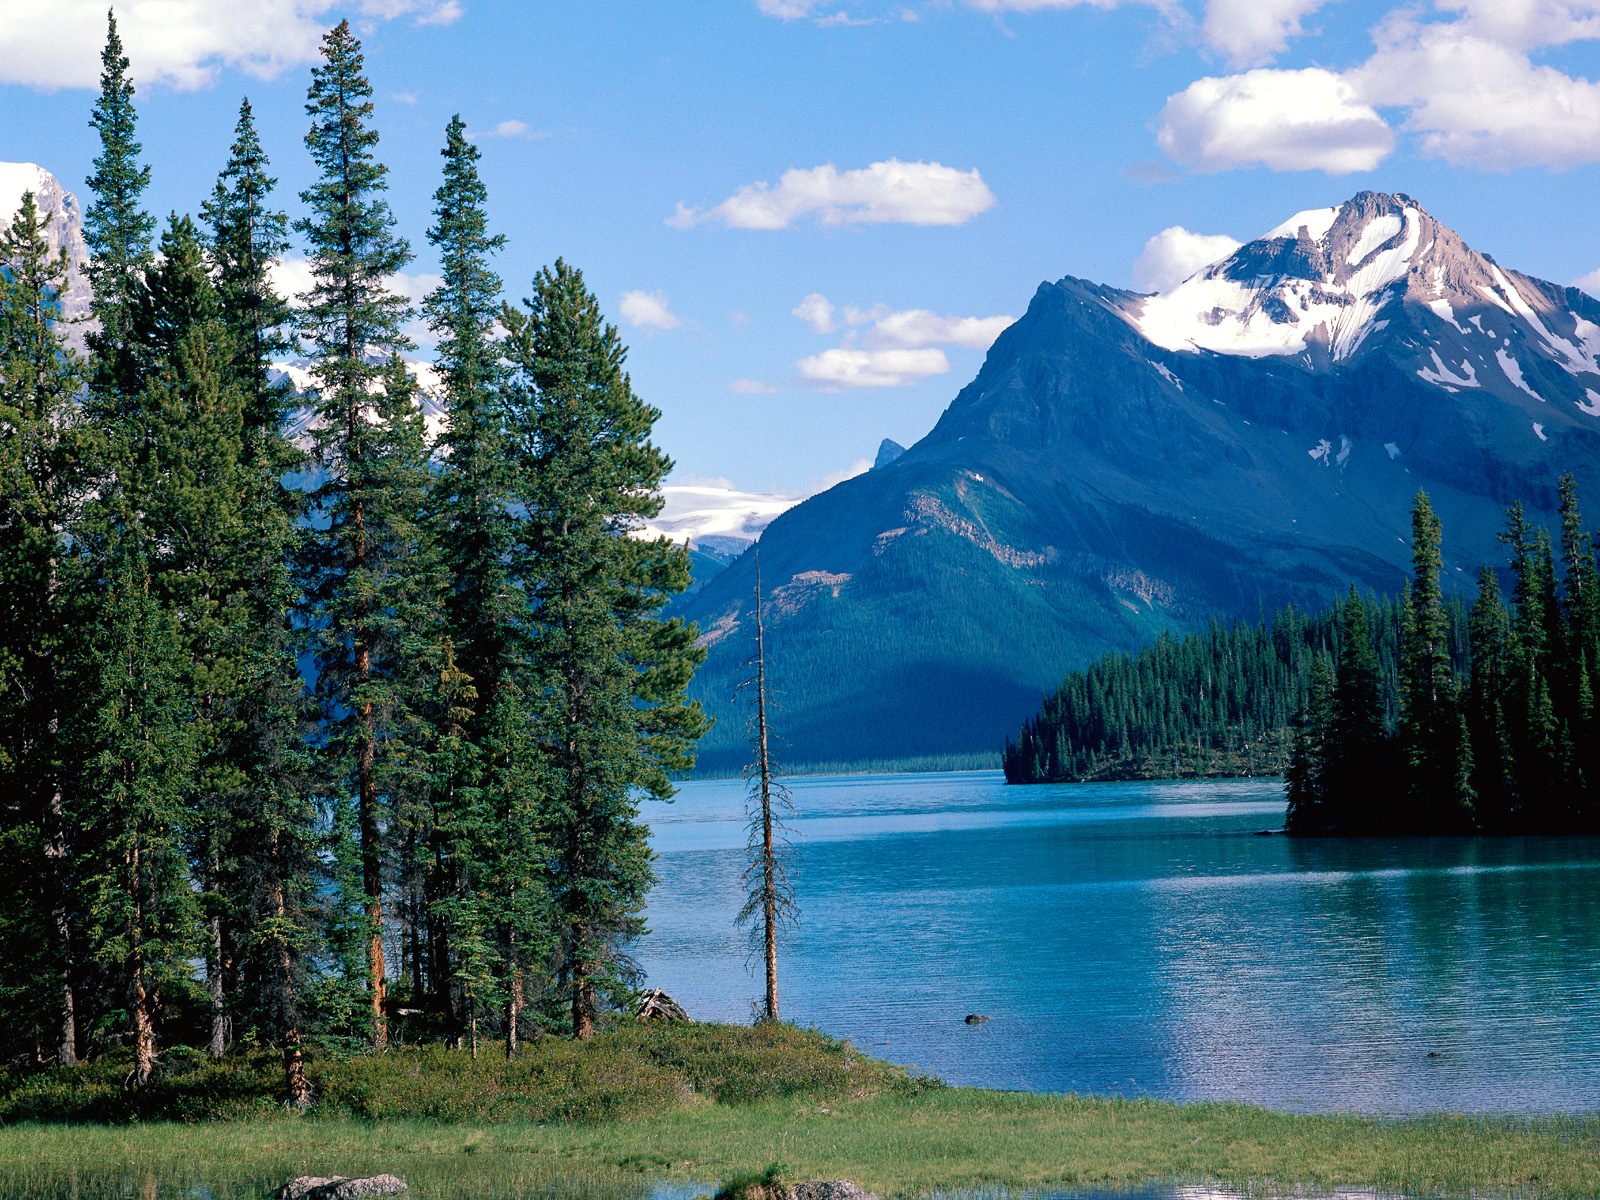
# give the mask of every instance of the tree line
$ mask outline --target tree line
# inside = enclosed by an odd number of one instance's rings
[[[387,281],[412,259],[390,208],[360,44],[344,22],[326,34],[308,92],[306,146],[316,173],[293,227],[309,252],[311,287],[292,307],[272,283],[292,233],[246,100],[226,164],[197,216],[151,216],[128,62],[112,18],[91,123],[100,138],[84,221],[93,298],[84,356],[70,349],[58,308],[68,269],[31,194],[0,239],[0,845],[11,876],[0,895],[0,1052],[13,1063],[61,1064],[126,1051],[135,1086],[148,1081],[164,1043],[281,1048],[287,1101],[309,1102],[301,1055],[306,1044],[384,1047],[391,1036],[443,1038],[462,1047],[563,1026],[582,1038],[634,982],[627,954],[653,874],[639,798],[669,796],[707,722],[685,689],[702,656],[692,628],[659,612],[689,581],[686,549],[629,535],[658,510],[670,459],[650,440],[658,412],[631,391],[622,344],[577,270],[560,260],[535,275],[527,301],[504,302],[477,151],[458,116],[448,124],[429,234],[442,280],[423,302],[447,415],[432,438],[404,355],[412,309]],[[312,385],[298,397],[271,364],[299,349]]]
[[[1600,577],[1593,540],[1584,527],[1575,480],[1568,475],[1559,481],[1559,533],[1532,526],[1520,502],[1509,509],[1501,540],[1508,548],[1512,594],[1508,605],[1497,570],[1484,565],[1466,621],[1466,654],[1453,645],[1452,620],[1440,587],[1442,527],[1425,494],[1419,492],[1413,514],[1413,577],[1403,598],[1397,715],[1389,716],[1381,662],[1370,640],[1370,623],[1347,606],[1342,622],[1344,637],[1336,655],[1319,658],[1305,704],[1296,717],[1287,781],[1289,831],[1326,834],[1417,833],[1564,833],[1600,831],[1600,750],[1593,682],[1600,655]]]
[[[1165,632],[1143,651],[1108,655],[1068,675],[1003,750],[1003,765],[1008,783],[1072,782],[1280,774],[1288,767],[1293,719],[1309,695],[1318,661],[1341,652],[1345,611],[1352,608],[1364,615],[1376,662],[1386,720],[1398,712],[1397,683],[1403,608],[1398,600],[1358,596],[1353,590],[1348,600],[1329,611],[1308,614],[1290,605],[1271,618],[1225,625],[1214,619],[1205,632],[1180,636]],[[1445,605],[1454,649],[1464,654],[1466,609],[1454,601]]]

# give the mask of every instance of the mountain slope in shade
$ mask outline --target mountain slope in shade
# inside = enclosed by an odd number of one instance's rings
[[[89,255],[84,239],[81,207],[76,196],[65,188],[53,174],[37,164],[0,162],[0,223],[9,226],[19,208],[25,192],[33,191],[40,214],[50,218],[46,239],[55,253],[65,248],[69,265],[67,285],[61,297],[62,317],[71,323],[67,338],[80,352],[84,347],[85,327],[81,320],[88,312],[91,295],[85,271]]]
[[[996,341],[976,379],[960,393],[932,432],[898,459],[808,500],[774,521],[761,540],[775,684],[787,697],[783,723],[791,761],[857,761],[995,748],[1065,670],[1109,649],[1134,647],[1162,628],[1195,628],[1215,616],[1251,616],[1289,601],[1321,606],[1349,583],[1394,592],[1407,576],[1411,497],[1426,487],[1445,523],[1447,576],[1465,589],[1480,563],[1504,561],[1496,539],[1506,504],[1522,498],[1539,520],[1551,516],[1559,474],[1575,473],[1595,515],[1600,503],[1600,301],[1497,265],[1405,196],[1363,193],[1339,207],[1303,213],[1162,295],[1144,296],[1071,278],[1040,286],[1025,315]],[[745,646],[753,571],[742,559],[681,607],[699,621],[711,656],[696,689],[713,714],[726,714]],[[740,755],[736,718],[707,739],[706,764],[727,765]]]

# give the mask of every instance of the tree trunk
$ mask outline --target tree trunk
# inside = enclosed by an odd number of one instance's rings
[[[226,1020],[224,996],[224,950],[222,921],[220,913],[213,912],[208,922],[207,978],[210,1012],[210,1039],[208,1050],[212,1058],[221,1058],[226,1052]],[[214,897],[218,886],[219,868],[216,830],[212,829],[209,839],[206,888]]]
[[[283,934],[286,903],[281,867],[277,862],[277,842],[274,834],[274,870],[276,874],[273,890],[273,908],[278,928],[276,964],[278,972],[279,1016],[283,1029],[284,1099],[289,1106],[302,1111],[310,1106],[311,1095],[304,1069],[302,1039],[298,1023],[293,964],[289,941]]]
[[[129,1005],[132,1024],[134,1066],[133,1077],[135,1086],[140,1087],[147,1085],[153,1074],[155,1062],[155,1042],[153,1000],[141,952],[136,951],[131,965],[129,995]]]
[[[771,787],[771,771],[766,703],[764,633],[759,553],[756,558],[756,598],[755,602],[757,687],[758,761],[763,843],[762,848],[762,872],[765,978],[766,987],[764,1021],[776,1022],[780,1019],[777,968],[777,885]]]
[[[378,1050],[386,1049],[388,1040],[386,1009],[386,968],[383,941],[383,911],[381,837],[378,819],[378,801],[375,774],[375,736],[372,704],[366,703],[360,710],[362,730],[358,753],[358,818],[363,889],[366,900],[366,915],[368,927],[368,959],[373,1047]],[[363,685],[370,677],[370,652],[363,642],[357,649],[357,675]]]
[[[574,958],[572,968],[572,1024],[574,1038],[582,1040],[593,1037],[597,1004],[589,964],[580,952]],[[584,945],[588,932],[580,926],[575,931],[575,944],[580,947]]]
[[[67,855],[62,797],[59,786],[53,786],[47,809],[48,832],[45,853],[49,871],[48,884],[51,890],[51,925],[56,944],[54,948],[59,969],[58,1000],[60,1007],[59,1040],[57,1050],[58,1065],[72,1066],[78,1063],[76,1047],[76,1012],[72,965],[71,924],[66,902],[65,863]],[[53,718],[50,722],[52,741],[57,723]]]

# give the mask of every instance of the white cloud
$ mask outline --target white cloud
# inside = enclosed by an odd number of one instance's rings
[[[335,21],[335,10],[382,21],[409,17],[420,25],[451,23],[463,14],[458,0],[362,0],[342,6],[328,0],[164,0],[119,5],[118,27],[131,63],[130,73],[138,86],[160,84],[183,90],[208,86],[224,68],[235,68],[269,79],[289,68],[315,61],[324,29]],[[44,88],[96,86],[105,31],[107,0],[5,0],[0,6],[0,83],[17,83]]]
[[[819,293],[810,293],[791,311],[793,315],[809,325],[815,333],[823,334],[831,332],[837,328],[833,306],[827,298]]]
[[[1577,279],[1573,282],[1573,286],[1583,290],[1596,298],[1600,298],[1600,266],[1596,269]]]
[[[640,329],[655,331],[664,331],[678,328],[682,323],[681,319],[671,311],[667,296],[663,293],[632,290],[622,294],[618,305],[623,320]]]
[[[1237,66],[1253,66],[1262,64],[1287,48],[1288,39],[1304,33],[1300,20],[1321,8],[1329,0],[1208,0],[1201,28],[1207,41],[1226,56],[1231,64]]]
[[[1163,10],[1175,10],[1178,6],[1178,0],[966,0],[967,7],[988,13],[1024,12],[1085,7],[1107,10],[1122,7],[1148,7]]]
[[[734,393],[744,395],[768,395],[777,393],[779,389],[774,385],[750,378],[742,378],[732,381],[729,385],[729,390]]]
[[[1170,226],[1147,241],[1133,267],[1133,282],[1136,290],[1143,292],[1161,292],[1175,286],[1201,268],[1229,255],[1242,244],[1228,235],[1212,235],[1196,233],[1179,226]]]
[[[481,140],[489,138],[516,139],[532,139],[548,136],[522,120],[513,118],[501,121],[487,130],[471,130],[468,135],[472,140]]]
[[[986,351],[1002,331],[1014,323],[1015,317],[1007,315],[987,317],[967,317],[939,314],[923,308],[887,313],[877,319],[866,337],[871,345],[908,348],[932,345],[951,345]]]
[[[1258,69],[1234,76],[1202,78],[1168,99],[1157,122],[1158,144],[1173,159],[1204,173],[1257,165],[1277,170],[1319,170],[1336,173],[1371,170],[1394,149],[1395,135],[1384,120],[1344,77],[1321,67],[1296,70]]]
[[[936,348],[867,350],[841,347],[828,350],[800,360],[797,366],[802,378],[813,384],[830,389],[898,387],[950,371],[950,365],[943,351]]]
[[[736,228],[769,230],[786,228],[805,217],[826,225],[897,223],[925,226],[951,226],[965,223],[991,208],[996,199],[976,169],[964,171],[934,162],[902,162],[892,158],[861,169],[840,171],[832,164],[785,171],[776,185],[763,181],[744,186],[722,202],[708,208],[692,208],[680,203],[669,224],[682,228],[714,221]]]
[[[1408,109],[1404,128],[1419,135],[1422,153],[1456,164],[1496,170],[1533,166],[1562,169],[1600,161],[1600,84],[1531,61],[1527,48],[1600,35],[1600,6],[1552,3],[1535,10],[1526,1],[1504,0],[1511,12],[1497,12],[1478,3],[1456,0],[1466,15],[1452,22],[1420,22],[1402,11],[1376,29],[1377,53],[1346,76],[1369,103]],[[1595,14],[1584,18],[1579,7]]]

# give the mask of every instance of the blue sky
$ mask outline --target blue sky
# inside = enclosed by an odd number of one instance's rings
[[[1039,282],[1070,274],[1123,286],[1155,283],[1228,243],[1190,239],[1186,233],[1248,239],[1301,209],[1335,203],[1364,188],[1409,192],[1476,247],[1533,274],[1567,283],[1600,269],[1600,0],[1429,0],[1403,8],[1376,0],[683,0],[506,3],[499,0],[171,0],[118,3],[136,81],[155,209],[193,211],[223,161],[240,96],[251,96],[290,211],[309,177],[302,103],[318,31],[348,15],[364,37],[396,212],[416,251],[417,289],[433,266],[424,237],[445,123],[457,111],[480,136],[494,222],[511,241],[500,265],[512,297],[524,295],[533,271],[559,255],[580,266],[630,344],[635,387],[664,411],[658,437],[678,462],[677,480],[726,478],[745,488],[804,493],[869,459],[882,436],[914,442],[976,371],[999,317],[1020,315]],[[39,161],[79,191],[96,148],[87,123],[105,5],[95,0],[8,0],[0,10],[0,161]]]

